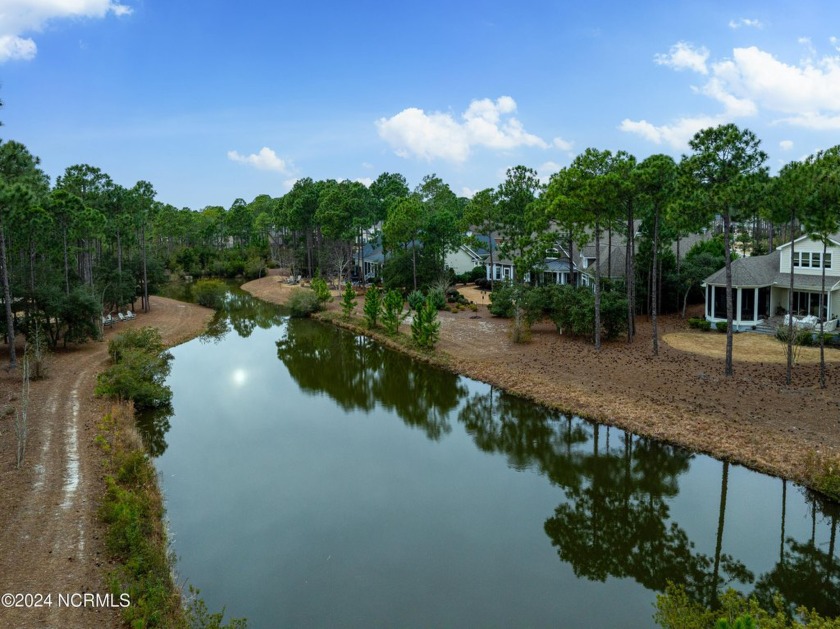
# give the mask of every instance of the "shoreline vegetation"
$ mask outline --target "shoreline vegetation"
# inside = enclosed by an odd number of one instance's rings
[[[368,330],[362,316],[363,300],[361,296],[349,320],[341,316],[339,292],[333,291],[335,299],[313,318],[362,334],[424,362],[484,382],[553,409],[695,451],[802,484],[832,496],[832,486],[825,487],[823,475],[840,457],[840,401],[834,388],[819,389],[817,383],[818,364],[804,356],[796,367],[793,386],[785,386],[783,346],[779,344],[779,360],[755,360],[757,350],[749,344],[757,335],[741,334],[735,338],[735,377],[724,378],[722,361],[724,336],[689,330],[686,321],[675,315],[660,317],[660,356],[652,356],[650,323],[642,318],[635,342],[612,341],[598,351],[585,341],[559,335],[552,324],[538,323],[532,328],[532,342],[518,345],[510,340],[508,321],[492,317],[488,311],[489,295],[473,293],[478,311],[440,312],[441,340],[432,352],[419,351],[411,343],[407,324],[403,324],[398,336],[388,336],[383,329]],[[293,293],[309,289],[287,285],[274,275],[242,284],[243,289],[259,299],[286,306]],[[696,345],[721,344],[721,351],[689,352],[691,336],[698,336]],[[826,365],[831,380],[840,374],[840,355]]]

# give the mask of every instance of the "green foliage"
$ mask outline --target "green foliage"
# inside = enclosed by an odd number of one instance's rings
[[[446,293],[446,289],[440,286],[433,286],[428,290],[427,301],[431,301],[436,310],[441,310],[445,308],[447,302]]]
[[[715,325],[716,330],[720,333],[726,333],[728,328],[728,325],[726,321],[719,321],[715,323]]]
[[[815,336],[812,330],[795,327],[793,329],[793,345],[801,347],[810,347],[818,344],[818,339],[815,340]],[[775,338],[782,342],[787,343],[789,336],[789,326],[783,324],[776,327]]]
[[[385,294],[383,302],[382,323],[387,333],[392,336],[397,334],[401,322],[407,317],[409,313],[403,314],[404,300],[402,294],[395,290],[388,290]]]
[[[123,609],[123,619],[130,627],[187,629],[220,627],[223,614],[208,614],[205,605],[192,590],[193,598],[182,613],[179,593],[172,580],[172,571],[163,523],[163,508],[157,484],[156,470],[146,454],[134,445],[136,441],[126,436],[131,418],[125,407],[115,407],[111,414],[105,417],[95,440],[106,455],[106,492],[99,511],[100,518],[106,523],[106,545],[117,567],[109,574],[109,588],[117,601],[122,594],[129,594],[131,604]],[[233,620],[229,627],[241,629],[246,626],[244,620]]]
[[[291,316],[297,318],[307,317],[321,309],[321,303],[316,295],[313,291],[303,290],[296,290],[291,297],[288,304],[291,312]]]
[[[696,318],[689,318],[688,323],[689,327],[693,329],[697,329],[705,331],[709,331],[711,328],[711,322],[701,317]]]
[[[218,309],[223,304],[227,291],[227,286],[221,280],[213,279],[203,279],[198,281],[194,284],[192,289],[193,295],[197,303],[208,308]]]
[[[343,316],[345,319],[349,319],[357,303],[355,290],[354,289],[350,282],[347,282],[344,287],[341,304]]]
[[[408,303],[411,310],[416,311],[420,309],[425,301],[425,297],[421,290],[415,290],[410,293],[407,298]]]
[[[159,407],[169,403],[172,395],[171,390],[163,383],[170,370],[171,353],[164,352],[158,329],[147,327],[137,330],[131,330],[118,336],[109,343],[109,351],[113,364],[98,376],[95,391],[96,395],[125,400],[132,400],[138,409]]]
[[[316,276],[311,283],[311,288],[317,298],[318,302],[322,304],[332,300],[332,297],[327,282],[319,276]]]
[[[626,297],[621,293],[614,291],[607,291],[602,294],[601,301],[601,323],[604,333],[604,338],[611,341],[627,331],[627,311],[628,307]]]
[[[688,596],[684,586],[669,582],[664,593],[658,595],[654,617],[655,622],[664,629],[708,629],[717,628],[748,629],[755,626],[764,629],[840,629],[840,619],[831,619],[823,617],[815,611],[800,607],[795,611],[799,619],[790,617],[780,596],[776,595],[773,600],[773,610],[763,609],[755,597],[747,597],[732,589],[727,590],[720,598],[720,607],[712,610],[697,603]]]
[[[806,476],[808,479],[808,484],[814,489],[836,501],[840,501],[840,457],[819,456],[814,453],[810,453],[806,461]]]
[[[489,310],[492,315],[505,318],[509,318],[513,316],[514,312],[513,298],[514,294],[514,286],[509,282],[497,283],[495,288],[490,294],[490,301]]]
[[[437,319],[437,309],[430,296],[415,314],[411,325],[412,337],[413,342],[421,349],[433,349],[439,339],[440,322]]]
[[[363,312],[368,328],[372,329],[376,327],[382,312],[382,295],[379,287],[373,286],[366,291]]]

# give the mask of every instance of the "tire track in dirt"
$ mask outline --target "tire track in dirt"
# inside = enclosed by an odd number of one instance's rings
[[[104,492],[102,455],[94,443],[98,425],[107,410],[107,403],[93,396],[97,374],[107,366],[107,343],[88,343],[71,351],[58,353],[51,358],[49,378],[31,383],[30,402],[30,438],[29,451],[32,481],[12,512],[0,519],[4,526],[0,533],[0,592],[51,595],[51,605],[34,608],[0,608],[0,627],[40,628],[45,627],[122,627],[119,609],[59,606],[58,594],[109,593],[106,574],[110,568],[102,524],[96,514]],[[206,309],[161,298],[152,298],[152,313],[107,329],[106,339],[126,329],[151,325],[159,327],[165,343],[172,344],[201,331],[212,313]]]

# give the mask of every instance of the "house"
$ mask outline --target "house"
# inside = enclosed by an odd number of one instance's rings
[[[787,311],[789,301],[791,260],[794,268],[793,316],[814,316],[828,322],[840,316],[840,234],[833,234],[829,240],[829,244],[823,256],[823,244],[804,235],[793,242],[793,257],[789,241],[769,255],[741,258],[732,262],[733,312],[733,329],[738,330],[752,329],[764,319]],[[704,280],[705,294],[705,318],[711,322],[726,321],[725,267]],[[821,287],[821,276],[825,268],[825,291],[822,312],[819,307]]]
[[[577,267],[571,261],[568,255],[562,247],[557,246],[548,252],[536,271],[539,275],[537,279],[537,284],[571,284],[572,272],[577,273]],[[488,258],[483,262],[488,272],[486,276],[488,280],[492,278],[496,281],[513,280],[515,276],[514,262],[508,258],[494,259],[492,266]],[[526,282],[531,282],[530,272],[524,278]]]
[[[471,271],[477,266],[483,266],[485,259],[489,257],[491,246],[495,254],[496,250],[494,240],[485,235],[468,233],[466,241],[453,251],[447,252],[445,260],[445,267],[453,270],[455,274],[459,275],[467,273]]]

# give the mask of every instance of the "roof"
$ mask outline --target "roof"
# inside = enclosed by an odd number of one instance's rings
[[[732,286],[766,286],[772,284],[779,273],[781,252],[777,249],[773,253],[762,256],[753,256],[736,259],[731,263],[732,279]],[[706,278],[705,283],[717,285],[726,285],[726,269],[724,267]]]
[[[755,256],[737,259],[731,263],[732,275],[732,285],[740,287],[755,287],[776,285],[782,287],[790,286],[790,273],[779,272],[781,252],[778,248],[774,253],[762,256]],[[822,280],[820,275],[802,274],[794,274],[795,288],[802,289],[820,290]],[[705,284],[722,286],[726,284],[725,267],[706,278]],[[840,277],[833,275],[826,275],[826,290],[834,290],[840,283]]]
[[[827,238],[835,244],[833,245],[840,246],[840,233],[834,233]],[[799,237],[794,240],[794,246],[803,240],[814,240],[808,235],[804,235]],[[779,245],[778,248],[782,249],[790,246],[790,240],[784,243]]]

